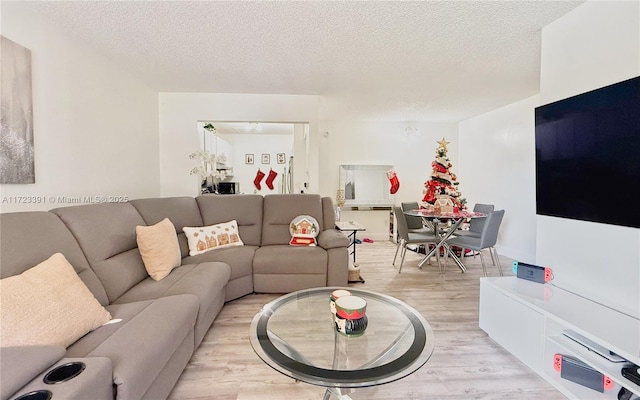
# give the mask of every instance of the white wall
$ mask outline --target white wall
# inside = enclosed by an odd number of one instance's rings
[[[448,147],[448,155],[453,165],[452,172],[458,173],[457,123],[425,123],[397,121],[374,121],[358,120],[358,116],[354,116],[354,120],[324,120],[319,123],[320,169],[320,193],[335,198],[339,183],[339,164],[377,164],[394,166],[400,182],[399,191],[393,196],[393,202],[398,206],[401,202],[422,201],[424,184],[429,178],[432,169],[430,164],[435,160],[436,142],[444,138],[451,143]],[[355,212],[342,213],[341,220],[354,220],[365,226],[368,230],[360,236],[381,240],[389,237],[389,213],[376,211],[359,211]],[[460,189],[465,197],[466,183],[461,180]]]
[[[318,96],[304,95],[219,94],[210,93],[159,93],[160,127],[160,149],[161,193],[162,197],[175,196],[193,196],[199,193],[198,177],[190,176],[189,172],[193,167],[193,161],[187,156],[201,147],[201,134],[197,128],[197,121],[239,121],[274,122],[309,122],[310,137],[317,135]],[[310,163],[310,178],[311,192],[317,193],[318,181],[317,156]],[[256,151],[255,167],[259,166],[259,155]],[[240,189],[246,191],[245,186]]]
[[[36,184],[12,185],[0,185],[3,202],[0,206],[1,212],[44,210],[66,205],[57,197],[92,196],[124,196],[130,198],[159,196],[158,131],[157,93],[149,89],[107,60],[24,9],[22,2],[1,2],[1,31],[2,35],[31,50]],[[18,196],[40,196],[46,201],[38,204],[15,204],[10,201]]]
[[[465,195],[476,203],[494,204],[497,209],[505,209],[505,214],[496,247],[499,253],[514,259],[531,263],[535,263],[536,235],[535,194],[535,166],[534,109],[538,104],[538,96],[534,96],[463,122],[459,125],[460,166],[459,180],[464,183]]]
[[[541,79],[540,100],[544,104],[640,75],[640,2],[607,2],[589,1],[546,27],[542,31]],[[554,268],[554,283],[636,316],[640,317],[640,229],[538,216],[537,221],[537,262]],[[623,205],[619,205],[621,212],[638,212],[634,209],[626,211]]]

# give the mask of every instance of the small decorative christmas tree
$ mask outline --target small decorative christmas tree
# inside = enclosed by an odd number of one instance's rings
[[[436,143],[439,145],[436,150],[436,157],[432,164],[432,170],[430,178],[425,184],[423,201],[433,205],[440,199],[450,199],[454,207],[464,211],[466,208],[466,199],[462,198],[458,188],[459,183],[455,174],[450,171],[452,165],[447,155],[447,143],[444,138]]]

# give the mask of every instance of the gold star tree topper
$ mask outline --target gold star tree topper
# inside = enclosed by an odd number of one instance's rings
[[[447,144],[451,143],[449,142],[447,142],[443,136],[443,139],[441,141],[437,141],[437,142],[441,148],[442,147],[444,151],[447,151]]]

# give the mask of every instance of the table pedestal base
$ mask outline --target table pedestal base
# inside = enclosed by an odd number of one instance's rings
[[[336,398],[340,400],[352,400],[352,399],[348,394],[344,393],[343,392],[344,389],[338,388],[327,388],[327,389],[323,398],[323,400],[328,400],[330,399],[332,395]],[[352,390],[346,390],[350,392]]]

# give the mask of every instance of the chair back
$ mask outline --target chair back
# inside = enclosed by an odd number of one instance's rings
[[[486,218],[473,218],[469,223],[469,231],[479,234],[481,233],[486,221]],[[494,210],[494,205],[488,204],[476,203],[474,206],[473,211],[488,214]]]
[[[404,215],[408,229],[419,229],[423,228],[423,221],[421,217],[417,216],[410,216]],[[418,202],[402,202],[401,207],[402,211],[414,210],[419,209]]]
[[[394,206],[393,208],[397,226],[397,231],[400,238],[406,241],[410,240],[409,239],[408,234],[408,230],[407,221],[403,212],[400,207]]]
[[[492,247],[497,243],[497,238],[500,226],[504,216],[505,210],[499,210],[497,211],[493,211],[489,213],[484,224],[480,239],[480,248],[482,249]]]
[[[490,204],[475,203],[473,210],[474,212],[489,213],[493,211],[494,211],[495,207],[494,205]]]

